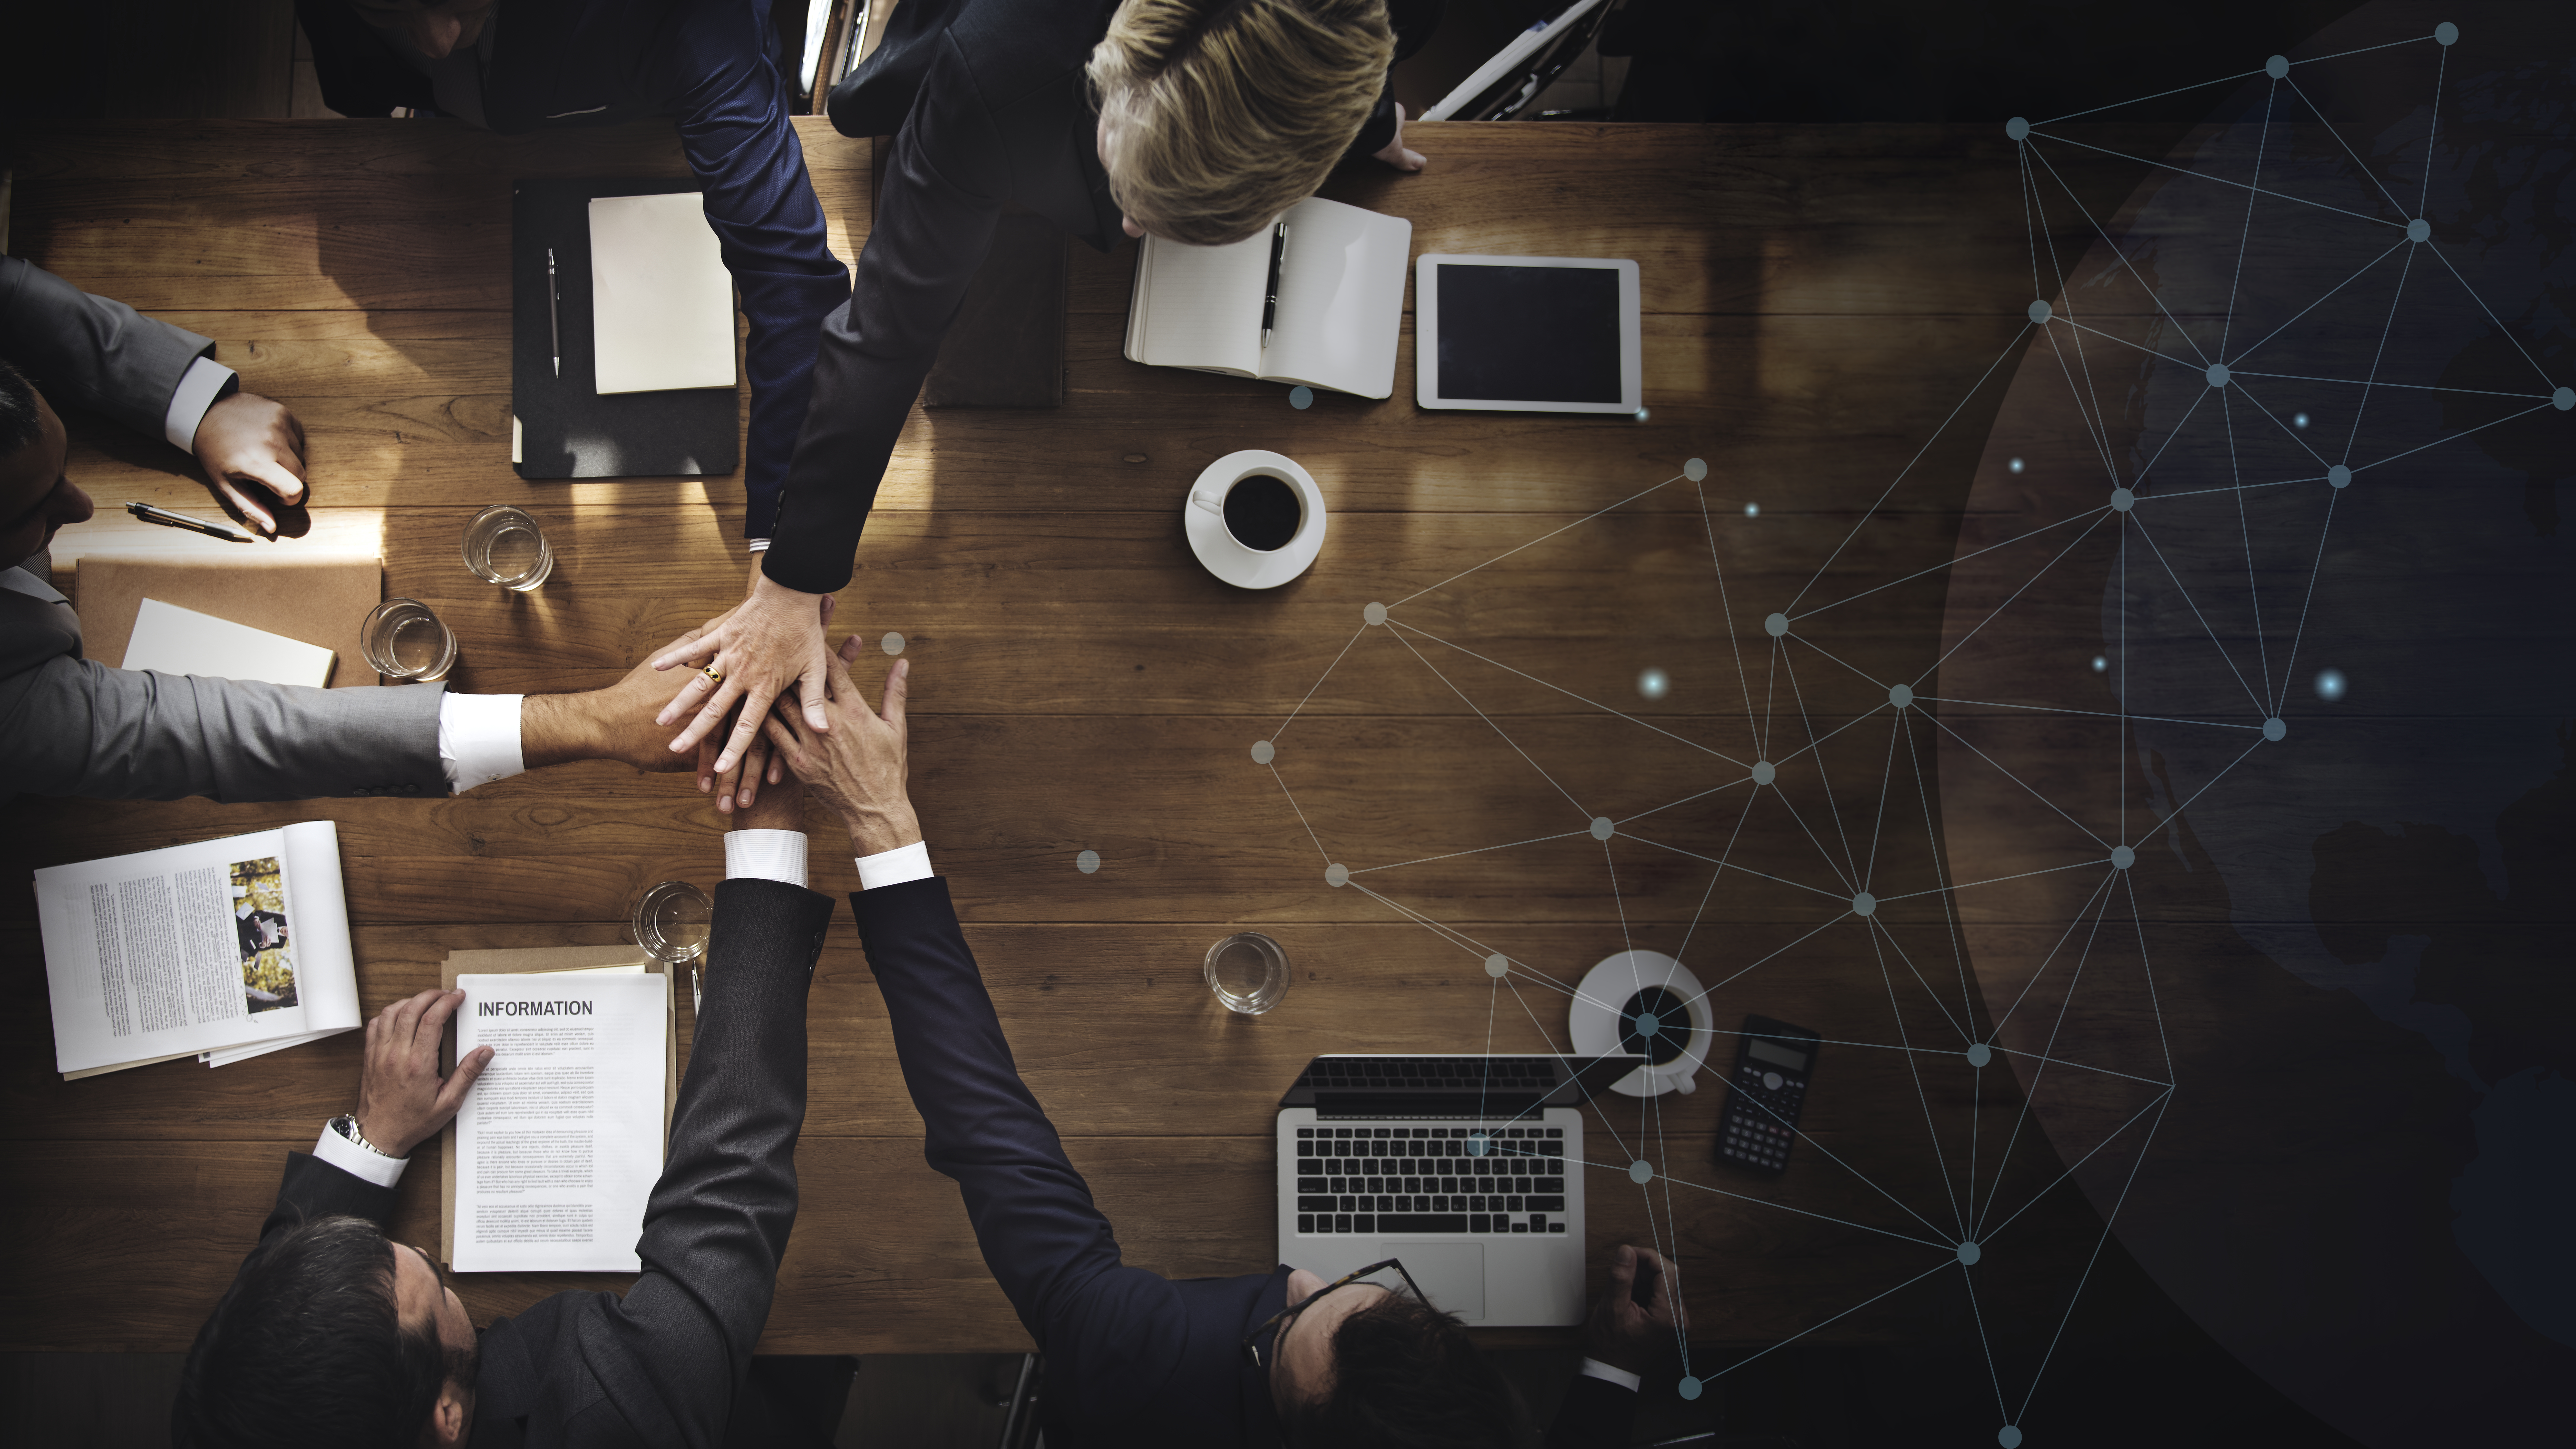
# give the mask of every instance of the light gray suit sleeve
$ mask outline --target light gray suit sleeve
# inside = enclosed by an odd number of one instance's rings
[[[90,294],[20,258],[0,256],[0,356],[12,361],[54,404],[73,403],[96,411],[150,437],[161,438],[170,399],[192,362],[213,352],[213,341],[172,325],[144,317],[125,304]]]
[[[449,790],[438,752],[440,685],[321,689],[112,669],[67,653],[0,679],[0,748],[10,763],[8,785],[43,796],[171,799],[194,795],[239,802],[346,796],[444,797]]]

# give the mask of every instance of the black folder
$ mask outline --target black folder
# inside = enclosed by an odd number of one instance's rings
[[[512,207],[513,411],[517,429],[517,473],[524,479],[726,475],[739,463],[738,386],[604,395],[596,393],[588,202],[595,197],[661,194],[699,190],[685,179],[663,178],[515,181]],[[557,292],[553,319],[548,311],[547,249],[554,252]],[[561,374],[555,372],[556,323],[560,324]]]

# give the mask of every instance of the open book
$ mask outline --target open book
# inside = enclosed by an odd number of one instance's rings
[[[1382,400],[1392,393],[1411,235],[1410,221],[1311,197],[1282,214],[1275,310],[1270,307],[1274,228],[1266,227],[1250,239],[1218,247],[1189,246],[1149,235],[1141,246],[1124,353],[1132,361],[1309,385]],[[1274,312],[1265,339],[1264,311]]]
[[[356,1028],[362,1024],[334,823],[326,820],[296,823],[283,829],[38,870],[35,879],[59,1069],[68,1079],[188,1055],[242,1055]]]

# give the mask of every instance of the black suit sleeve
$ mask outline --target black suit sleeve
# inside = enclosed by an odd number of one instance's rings
[[[648,1201],[638,1248],[643,1273],[622,1299],[605,1293],[557,1295],[523,1317],[494,1325],[483,1338],[486,1361],[512,1378],[497,1407],[529,1416],[529,1440],[568,1444],[715,1444],[719,1439],[770,1307],[798,1201],[793,1155],[806,1107],[806,1002],[811,973],[833,906],[829,897],[774,881],[735,878],[717,888],[703,1003],[672,1126],[665,1168]]]
[[[1579,1373],[1570,1383],[1545,1440],[1546,1449],[1622,1449],[1631,1442],[1638,1392],[1594,1376]]]
[[[212,354],[215,345],[207,338],[141,315],[123,303],[88,293],[20,258],[0,256],[0,356],[12,361],[53,404],[77,404],[97,411],[148,437],[161,438],[170,398],[195,359]]]

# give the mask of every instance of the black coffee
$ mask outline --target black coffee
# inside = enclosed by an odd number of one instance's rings
[[[1261,551],[1275,551],[1294,538],[1303,516],[1296,490],[1286,481],[1273,475],[1255,473],[1240,480],[1225,495],[1222,514],[1229,533],[1244,546]]]

